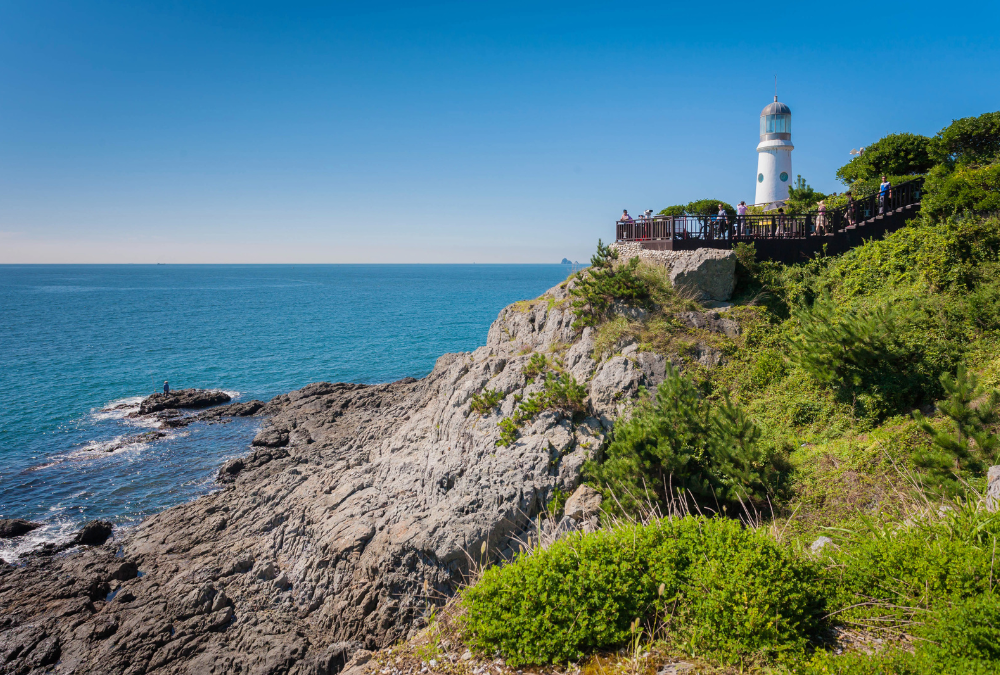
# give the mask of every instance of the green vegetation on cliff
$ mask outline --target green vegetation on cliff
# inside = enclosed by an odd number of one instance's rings
[[[987,467],[998,462],[1000,405],[1000,217],[972,212],[1000,208],[995,172],[1000,164],[1000,112],[954,122],[932,139],[901,133],[881,140],[837,174],[849,184],[862,185],[883,171],[898,176],[928,172],[924,212],[911,226],[846,253],[791,266],[756,260],[750,247],[738,249],[738,284],[733,306],[721,313],[740,330],[689,329],[680,317],[690,311],[646,264],[606,265],[577,293],[583,322],[596,332],[595,357],[630,339],[680,365],[618,422],[610,439],[586,469],[590,482],[605,495],[606,528],[523,553],[511,564],[489,570],[463,596],[465,640],[483,653],[502,655],[510,666],[576,661],[597,653],[623,649],[635,673],[642,652],[693,660],[713,672],[890,673],[991,673],[1000,671],[1000,572],[995,563],[1000,517],[984,500]],[[629,320],[615,311],[620,303],[640,303],[647,312]],[[719,359],[693,359],[710,349]]]

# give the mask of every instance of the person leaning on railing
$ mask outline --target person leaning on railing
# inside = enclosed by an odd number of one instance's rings
[[[746,220],[747,208],[745,201],[741,201],[737,206],[736,236],[742,236],[746,234]]]

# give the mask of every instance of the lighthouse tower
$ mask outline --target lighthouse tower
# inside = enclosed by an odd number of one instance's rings
[[[755,204],[765,204],[787,199],[791,178],[791,152],[794,148],[791,139],[791,112],[789,106],[779,102],[776,95],[774,101],[763,109],[760,116],[760,141],[757,147],[758,157],[758,165]]]

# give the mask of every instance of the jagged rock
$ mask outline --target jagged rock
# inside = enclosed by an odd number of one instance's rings
[[[196,409],[209,407],[229,402],[231,398],[227,393],[217,390],[183,389],[172,391],[168,394],[158,393],[153,394],[142,401],[138,411],[138,415],[146,415],[166,410],[189,409]]]
[[[581,521],[599,513],[603,498],[601,494],[593,488],[587,485],[581,485],[576,490],[566,501],[564,509],[564,515],[577,521]]]
[[[558,489],[571,492],[579,486],[581,465],[601,448],[618,408],[626,408],[641,386],[654,387],[667,361],[660,355],[638,351],[600,363],[594,361],[592,329],[577,330],[565,283],[534,302],[506,307],[488,331],[487,344],[471,353],[443,355],[427,377],[377,385],[317,383],[277,397],[252,413],[269,417],[247,455],[224,464],[221,489],[153,516],[118,538],[116,547],[86,547],[68,555],[30,558],[20,567],[0,568],[0,626],[45,624],[42,635],[0,632],[0,642],[20,649],[3,667],[30,671],[24,650],[51,636],[59,639],[61,671],[83,673],[243,672],[318,675],[361,666],[355,652],[394,644],[422,625],[429,603],[443,603],[466,578],[471,560],[496,560],[516,549]],[[546,411],[523,425],[520,437],[508,447],[500,447],[497,423],[516,408],[515,395],[541,391],[541,381],[529,385],[522,371],[534,351],[552,355],[588,390],[587,409],[582,420],[562,411]],[[469,410],[472,396],[488,388],[506,394],[495,410],[479,415]]]
[[[253,440],[252,445],[257,447],[278,448],[288,445],[290,437],[289,430],[287,429],[275,427],[269,427],[260,431]]]
[[[75,536],[74,541],[77,545],[99,546],[105,543],[112,533],[113,526],[111,522],[98,520],[89,521]]]
[[[41,524],[22,519],[4,519],[0,521],[0,539],[14,538],[28,533],[40,527]]]
[[[994,465],[989,468],[987,476],[988,482],[985,498],[985,502],[988,510],[993,511],[1000,509],[1000,465]]]
[[[700,248],[687,255],[675,258],[672,263],[670,278],[675,290],[682,296],[701,301],[708,300],[725,301],[731,297],[735,284],[736,256],[732,251],[706,248]]]

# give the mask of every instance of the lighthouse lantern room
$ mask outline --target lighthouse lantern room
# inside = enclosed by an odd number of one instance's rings
[[[770,204],[787,199],[791,176],[791,152],[794,148],[791,139],[791,112],[789,106],[779,102],[776,95],[774,101],[763,109],[760,116],[760,141],[757,147],[758,157],[758,165],[755,204]]]

